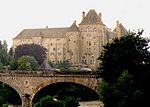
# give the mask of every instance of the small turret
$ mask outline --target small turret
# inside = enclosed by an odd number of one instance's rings
[[[117,20],[116,23],[116,27],[114,31],[116,32],[118,38],[119,38],[127,34],[128,33],[124,26]]]
[[[76,19],[69,29],[68,32],[79,32],[79,29],[77,25],[76,24]]]

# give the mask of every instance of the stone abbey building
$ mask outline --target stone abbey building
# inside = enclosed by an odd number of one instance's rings
[[[116,26],[116,27],[113,31],[106,27],[106,26],[102,21],[102,17],[101,13],[97,14],[95,10],[91,9],[86,15],[84,11],[82,14],[82,20],[78,25],[75,20],[74,22],[70,27],[54,28],[47,28],[49,27],[38,29],[25,29],[20,33],[13,39],[13,51],[18,45],[25,44],[37,44],[41,45],[47,49],[47,59],[52,62],[54,63],[58,62],[58,63],[68,59],[72,65],[77,66],[82,66],[91,68],[95,68],[99,65],[99,61],[97,59],[99,56],[102,49],[102,46],[109,42],[114,38],[118,38],[126,34],[128,32],[127,31],[119,21],[117,21]]]

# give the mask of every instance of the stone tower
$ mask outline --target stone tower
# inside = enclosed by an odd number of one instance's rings
[[[80,33],[79,29],[76,24],[76,21],[74,21],[74,22],[69,29],[66,34],[66,39],[67,37],[66,41],[67,39],[67,57],[71,64],[75,66],[78,66],[79,62],[79,46],[80,48],[79,43],[79,39]]]
[[[97,14],[95,10],[90,10],[87,14],[86,16],[84,11],[83,13],[83,17],[82,21],[79,25],[79,27],[81,34],[80,38],[81,46],[81,50],[80,55],[81,53],[80,60],[80,64],[81,62],[83,66],[88,66],[86,67],[94,68],[98,65],[98,61],[97,58],[99,57],[102,46],[103,45],[107,43],[107,38],[106,29],[107,31],[105,24],[102,22],[101,13]]]

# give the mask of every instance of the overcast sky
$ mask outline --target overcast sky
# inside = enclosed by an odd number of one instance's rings
[[[82,13],[84,10],[86,14],[90,9],[95,9],[97,13],[102,13],[102,20],[107,27],[113,29],[115,29],[114,28],[116,24],[116,20],[119,20],[124,26],[127,30],[129,29],[133,30],[134,28],[137,32],[138,29],[144,29],[144,36],[149,37],[150,37],[150,0],[0,0],[0,40],[5,40],[8,42],[8,46],[11,47],[12,45],[12,39],[24,29],[37,28],[45,28],[46,26],[51,27],[69,27],[74,21],[75,19],[79,24],[81,21],[82,17]]]

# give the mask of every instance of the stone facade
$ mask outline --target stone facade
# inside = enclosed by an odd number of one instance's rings
[[[53,28],[33,29],[26,29],[24,30],[13,39],[13,51],[18,45],[25,44],[32,44],[32,43],[41,45],[47,49],[47,59],[54,63],[61,62],[65,60],[69,60],[72,65],[77,66],[83,66],[88,67],[94,69],[98,66],[99,62],[97,59],[99,56],[102,49],[102,46],[109,42],[114,38],[119,38],[127,33],[126,29],[124,28],[122,24],[117,21],[116,27],[113,31],[106,27],[106,26],[102,21],[102,17],[101,13],[97,14],[95,10],[90,10],[86,15],[84,11],[82,14],[82,19],[81,24],[80,22],[78,26],[75,21],[70,27],[58,28]]]

